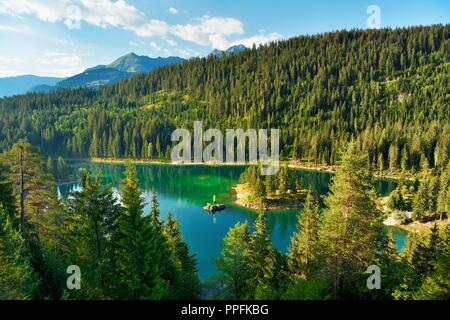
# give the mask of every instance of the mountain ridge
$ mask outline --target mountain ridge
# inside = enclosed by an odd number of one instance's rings
[[[75,88],[82,87],[97,88],[103,85],[109,85],[128,78],[140,73],[150,72],[157,68],[168,65],[181,63],[186,60],[180,57],[170,56],[165,58],[161,57],[153,58],[144,55],[140,56],[132,52],[115,59],[112,63],[104,65],[99,65],[88,68],[82,72],[66,78],[50,77],[44,77],[33,75],[24,75],[13,77],[0,78],[0,97],[6,97],[18,94],[24,94],[28,92],[50,92],[62,88]]]
[[[117,82],[123,79],[129,78],[136,74],[150,72],[157,68],[172,64],[177,64],[182,63],[184,59],[177,57],[173,57],[161,58],[163,57],[152,58],[143,55],[141,56],[132,52],[118,58],[108,65],[99,65],[89,68],[82,72],[57,83],[54,88],[68,88],[87,87],[96,88],[103,85],[109,85]]]
[[[232,46],[225,50],[221,50],[215,49],[211,52],[212,55],[216,57],[220,57],[225,55],[225,56],[237,53],[244,51],[248,49],[247,47],[241,44],[236,45]]]
[[[44,85],[51,86],[64,79],[64,78],[53,77],[39,76],[29,74],[17,76],[0,78],[0,97],[5,97],[20,94],[26,93],[33,90],[33,88],[37,86]]]

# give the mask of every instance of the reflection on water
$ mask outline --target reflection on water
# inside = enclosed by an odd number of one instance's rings
[[[252,223],[256,217],[255,212],[234,205],[230,188],[238,182],[240,174],[245,170],[245,166],[179,166],[156,164],[136,164],[139,182],[145,198],[149,203],[152,191],[156,191],[161,210],[161,217],[166,219],[168,209],[179,221],[184,238],[188,243],[192,252],[197,255],[200,276],[203,280],[214,273],[214,259],[218,257],[220,253],[222,241],[228,230],[238,222],[246,222]],[[289,245],[290,238],[295,229],[298,213],[294,210],[270,212],[267,219],[274,246],[285,253]],[[111,184],[116,192],[124,176],[125,165],[119,164],[103,164],[77,161],[69,163],[73,171],[83,167],[101,176],[103,184]],[[328,194],[328,186],[331,180],[331,174],[324,172],[297,170],[296,174],[302,179],[304,187],[311,188],[316,196]],[[227,206],[224,211],[211,214],[202,209],[205,204],[212,201],[214,194],[218,203],[223,203]],[[395,189],[397,183],[393,181],[377,181],[378,192],[384,195]],[[79,183],[59,185],[59,192],[64,198],[70,192],[79,188]],[[402,248],[406,235],[400,231],[395,230],[398,249]],[[151,207],[147,205],[144,212],[148,213]]]

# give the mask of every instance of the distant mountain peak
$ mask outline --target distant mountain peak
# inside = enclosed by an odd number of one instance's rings
[[[141,56],[131,52],[118,58],[108,65],[99,65],[91,67],[76,75],[64,79],[60,78],[48,78],[32,76],[33,75],[17,77],[0,79],[0,97],[24,93],[29,91],[36,92],[47,92],[55,90],[59,88],[69,88],[86,87],[97,88],[103,85],[109,85],[124,79],[129,78],[139,73],[151,72],[154,69],[168,65],[182,63],[184,59],[177,57],[165,57],[151,58],[147,56]]]
[[[241,52],[248,49],[247,47],[241,44],[236,45],[232,46],[225,50],[220,50],[216,49],[211,52],[212,55],[216,57],[219,57],[224,55],[228,55]]]
[[[151,58],[147,56],[141,56],[132,52],[120,57],[106,67],[118,69],[119,71],[135,73],[148,72],[156,68],[161,67],[168,64],[175,64],[180,63],[185,60],[178,57],[174,57],[160,58],[162,57],[155,58]]]
[[[227,49],[227,51],[236,51],[234,50],[242,51],[247,49],[248,48],[244,45],[240,44],[233,46]]]

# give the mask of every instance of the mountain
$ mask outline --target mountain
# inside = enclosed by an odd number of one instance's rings
[[[226,50],[219,50],[217,49],[213,50],[211,54],[216,57],[220,57],[220,56],[233,54],[241,52],[248,49],[246,46],[240,44],[240,45],[233,46],[231,47]]]
[[[162,57],[155,58],[151,58],[147,56],[139,56],[133,53],[131,53],[126,55],[119,58],[106,67],[114,68],[123,72],[136,73],[149,72],[156,68],[171,64],[177,64],[181,63],[185,60],[179,57],[174,57],[160,58]]]
[[[96,88],[102,85],[107,85],[112,84],[120,80],[132,77],[134,74],[149,72],[159,67],[181,63],[185,60],[179,57],[156,58],[152,58],[145,56],[139,56],[134,53],[130,53],[119,58],[110,64],[106,65],[98,65],[87,69],[81,73],[64,79],[58,78],[48,78],[55,81],[38,81],[28,86],[26,90],[17,90],[17,93],[26,93],[27,91],[38,92],[50,92],[60,88],[70,88],[85,87]],[[5,94],[6,97],[12,94]]]
[[[91,68],[79,74],[66,79],[57,83],[56,87],[63,88],[90,87],[98,87],[102,85],[106,85],[114,83],[125,78],[130,78],[133,74],[128,72],[121,71],[114,68],[106,67],[100,68]]]
[[[62,78],[50,77],[43,77],[32,75],[24,75],[20,76],[0,78],[0,97],[9,96],[26,93],[30,91],[37,86],[53,86],[58,82],[62,80]]]
[[[109,65],[100,65],[87,69],[83,72],[57,83],[55,87],[65,88],[88,87],[94,88],[99,86],[112,84],[120,80],[128,78],[136,74],[141,73],[149,72],[157,68],[172,64],[178,64],[184,61],[184,59],[178,57],[156,58],[151,58],[147,56],[139,56],[134,53],[130,53],[117,59]]]
[[[86,87],[95,88],[104,85],[112,84],[120,80],[132,77],[134,74],[149,72],[157,68],[168,65],[181,63],[185,60],[179,57],[155,58],[151,58],[147,56],[139,56],[134,53],[130,53],[119,58],[110,64],[106,65],[100,65],[93,67],[87,69],[81,73],[68,78],[47,77],[43,77],[32,75],[27,75],[12,77],[0,78],[0,98],[30,92],[50,92],[60,88],[67,88]]]

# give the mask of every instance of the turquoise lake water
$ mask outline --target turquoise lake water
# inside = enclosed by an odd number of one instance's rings
[[[162,218],[166,218],[168,209],[179,220],[180,226],[184,239],[189,245],[191,252],[196,254],[200,278],[204,280],[215,273],[214,261],[220,254],[222,241],[228,230],[238,222],[243,222],[247,221],[251,224],[256,217],[256,212],[234,205],[230,188],[238,182],[240,174],[245,170],[245,166],[186,166],[155,164],[137,164],[137,169],[139,182],[145,198],[149,203],[152,190],[156,192],[160,206]],[[283,252],[287,251],[297,220],[297,210],[268,212],[268,221],[271,237],[275,247]],[[113,164],[93,163],[85,161],[68,162],[73,170],[84,168],[99,173],[104,184],[111,184],[116,191],[120,185],[125,167],[121,164]],[[296,170],[296,174],[302,179],[304,186],[312,189],[315,195],[319,197],[327,194],[332,175],[330,173],[304,170]],[[202,209],[205,204],[212,201],[214,194],[217,202],[225,204],[227,208],[222,212],[215,214],[210,214]],[[380,195],[386,195],[396,187],[395,181],[385,180],[380,180],[375,184]],[[71,191],[80,188],[78,183],[59,184],[59,191],[63,197]],[[394,228],[398,251],[403,248],[406,237],[406,232]],[[145,214],[149,212],[151,206],[147,205],[145,209]]]

